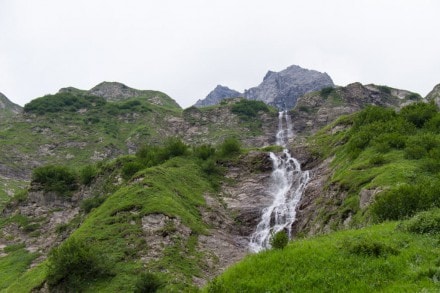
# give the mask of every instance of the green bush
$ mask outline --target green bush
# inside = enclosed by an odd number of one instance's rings
[[[50,252],[48,257],[47,274],[47,283],[52,288],[62,289],[60,291],[75,292],[83,291],[80,289],[89,282],[101,277],[103,277],[111,274],[109,265],[104,256],[91,245],[90,245],[84,241],[73,238],[69,238],[68,240]]]
[[[380,91],[387,94],[391,94],[391,88],[387,86],[382,85],[378,85],[380,86],[377,86]]]
[[[378,128],[383,130],[383,122],[388,122],[396,118],[396,114],[394,110],[387,108],[376,106],[368,106],[356,115],[354,119],[353,128],[354,131],[369,124],[375,123],[379,123],[382,128]]]
[[[219,148],[219,152],[221,157],[224,158],[232,157],[237,155],[240,154],[241,150],[241,144],[238,139],[237,139],[233,137],[228,137],[230,138],[227,138],[220,144]]]
[[[214,156],[216,151],[215,148],[210,145],[205,144],[199,146],[193,147],[193,153],[195,156],[196,157],[203,160],[206,160]]]
[[[26,112],[41,115],[48,113],[71,112],[75,112],[81,109],[86,108],[91,108],[104,105],[106,102],[104,98],[95,96],[89,96],[81,94],[63,93],[59,93],[54,95],[49,95],[33,100],[24,106],[24,111]]]
[[[100,197],[96,196],[94,197],[89,198],[82,200],[82,201],[80,205],[81,211],[82,209],[85,213],[89,213],[92,209],[99,207],[105,200],[105,198],[104,197]]]
[[[171,137],[166,140],[164,146],[164,156],[165,160],[173,157],[185,155],[187,151],[188,147],[181,139],[175,137]]]
[[[57,193],[60,195],[68,195],[69,193],[77,188],[77,181],[76,174],[72,171],[66,167],[62,166],[49,165],[47,166],[39,167],[33,170],[32,177],[33,184],[34,183],[42,184],[41,185],[44,191],[50,192],[52,191]]]
[[[351,241],[344,243],[344,248],[350,253],[356,255],[376,257],[385,257],[389,255],[398,255],[398,250],[384,243],[378,241],[372,240],[365,238],[360,239],[355,239]]]
[[[438,195],[440,191],[440,182],[437,180],[422,180],[419,183],[410,185],[404,184],[398,186],[392,189],[382,192],[376,196],[375,202],[372,204],[371,209],[372,213],[378,221],[393,220],[400,220],[412,216],[416,213],[422,211],[427,210],[433,207],[440,207],[440,198]]]
[[[260,101],[242,99],[238,102],[232,105],[231,112],[239,116],[240,119],[247,121],[252,120],[257,116],[259,112],[269,112],[269,108],[268,107],[264,102]]]
[[[419,128],[422,128],[426,122],[427,122],[436,115],[438,111],[436,105],[432,102],[430,103],[418,102],[404,107],[400,112],[400,116],[402,117]]]
[[[334,90],[334,88],[332,87],[325,87],[320,90],[320,96],[324,98],[327,98]]]
[[[386,163],[386,160],[384,156],[379,154],[374,154],[376,155],[371,156],[369,160],[369,164],[373,166],[378,166],[382,165]]]
[[[89,185],[93,180],[96,176],[98,171],[96,167],[92,165],[88,165],[81,169],[79,173],[80,181],[81,183],[85,185]]]
[[[141,274],[137,282],[136,283],[134,292],[137,293],[152,293],[157,292],[157,290],[161,288],[164,284],[163,283],[159,278],[159,277],[152,273],[144,273],[142,274]]]
[[[122,168],[122,176],[125,180],[129,180],[133,175],[144,168],[143,164],[139,163],[141,162],[134,161],[136,162],[129,162],[125,164],[124,165]]]
[[[434,134],[430,133],[424,133],[422,134],[418,134],[411,137],[407,140],[405,151],[405,157],[409,159],[420,159],[427,156],[429,152],[435,149],[440,147],[440,140],[438,136]]]
[[[407,231],[412,233],[423,234],[440,234],[440,209],[439,208],[428,211],[419,213],[412,218],[402,224],[403,229]]]
[[[270,240],[270,244],[272,248],[277,249],[283,249],[288,243],[289,239],[287,233],[283,230],[274,234]]]

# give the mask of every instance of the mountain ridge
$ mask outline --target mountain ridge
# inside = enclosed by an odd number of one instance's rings
[[[241,93],[223,86],[218,86],[212,91],[208,95],[205,99],[198,100],[195,106],[208,106],[217,104],[224,99],[236,97],[237,95],[242,96],[250,100],[256,100],[264,102],[279,109],[289,109],[293,108],[298,98],[303,95],[310,92],[319,90],[326,87],[333,87],[335,86],[330,76],[326,73],[322,73],[315,70],[305,69],[297,65],[292,65],[278,72],[272,71],[268,71],[259,85],[248,89]]]

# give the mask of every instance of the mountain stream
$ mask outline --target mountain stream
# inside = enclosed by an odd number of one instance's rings
[[[291,119],[287,111],[280,111],[278,119],[278,128],[276,136],[276,144],[283,147],[283,153],[279,156],[271,152],[270,155],[273,165],[273,169],[270,180],[269,188],[269,192],[273,197],[273,201],[271,205],[263,209],[261,219],[256,228],[256,230],[251,236],[250,245],[250,251],[254,252],[258,252],[271,247],[270,242],[272,236],[276,233],[283,230],[287,233],[290,240],[291,236],[291,228],[296,218],[296,209],[310,177],[308,171],[302,171],[300,164],[296,159],[292,157],[287,147],[288,140],[293,137],[292,124]]]

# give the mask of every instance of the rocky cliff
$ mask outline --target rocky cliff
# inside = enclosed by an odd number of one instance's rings
[[[433,88],[433,89],[426,97],[426,99],[431,101],[432,100],[438,105],[436,106],[440,106],[440,83]]]
[[[369,105],[373,105],[387,107],[391,107],[397,109],[421,99],[420,95],[404,90],[396,89],[384,86],[371,85],[363,85],[359,82],[350,84],[345,87],[331,88],[326,88],[320,91],[307,94],[299,98],[295,107],[291,112],[294,123],[294,129],[297,134],[311,134],[335,120],[342,115],[350,114],[360,110]]]
[[[258,86],[247,90],[243,93],[245,97],[252,100],[261,100],[268,104],[275,106],[279,109],[290,109],[294,107],[298,98],[307,93],[319,90],[326,87],[333,87],[334,85],[332,80],[328,74],[306,69],[293,65],[280,72],[275,72],[269,71],[264,78],[262,83]]]
[[[268,71],[261,84],[255,87],[245,90],[243,94],[222,86],[218,86],[204,99],[197,102],[195,106],[199,107],[217,104],[223,99],[241,96],[251,100],[257,100],[262,101],[279,109],[290,109],[294,107],[298,98],[303,95],[310,92],[319,90],[326,87],[334,87],[334,83],[328,74],[302,68],[295,65],[293,65],[279,72]]]
[[[1,93],[0,94],[0,118],[9,115],[17,114],[22,112],[22,107],[11,102],[6,96]]]
[[[240,92],[233,90],[227,87],[221,85],[217,85],[217,87],[209,93],[205,99],[201,99],[196,102],[195,107],[201,107],[215,105],[220,103],[223,99],[230,98],[239,97],[243,95]]]

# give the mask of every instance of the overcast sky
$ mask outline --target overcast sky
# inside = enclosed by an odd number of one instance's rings
[[[306,1],[260,0],[185,0],[138,1],[134,0],[0,0],[0,91],[14,102],[22,105],[39,96],[57,92],[60,87],[72,86],[87,90],[102,81],[118,81],[135,88],[160,90],[170,95],[184,108],[205,97],[218,83],[240,91],[259,84],[268,70],[279,71],[293,64],[328,73],[339,86],[354,82],[384,84],[417,92],[424,96],[440,81],[440,1],[419,0],[409,1],[312,0]]]

